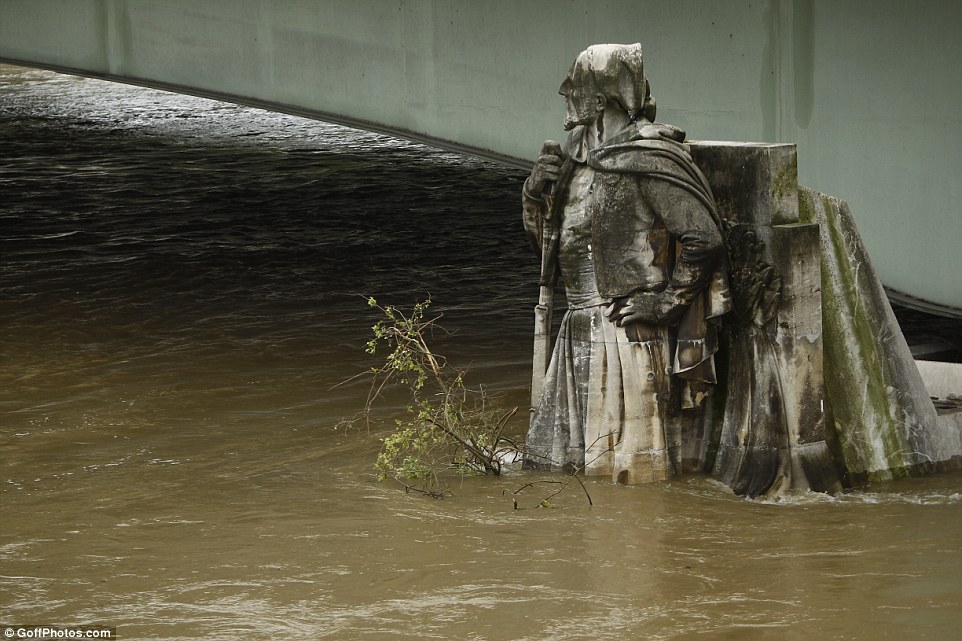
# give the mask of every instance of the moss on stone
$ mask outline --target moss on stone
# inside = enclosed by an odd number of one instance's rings
[[[822,290],[823,294],[823,329],[825,340],[825,365],[826,399],[831,408],[833,440],[844,458],[845,467],[852,472],[867,472],[870,479],[888,478],[905,475],[904,448],[900,438],[898,419],[892,415],[892,407],[886,389],[886,381],[890,379],[878,347],[877,324],[870,315],[876,312],[860,299],[860,278],[861,256],[853,256],[845,240],[846,226],[839,213],[838,203],[823,195],[826,231],[830,246],[823,248]],[[886,470],[879,469],[874,454],[873,443],[880,445]]]
[[[798,194],[798,201],[799,223],[817,223],[817,218],[807,189],[800,188]]]
[[[783,211],[782,207],[787,200],[791,203],[791,196],[798,192],[797,177],[797,157],[793,153],[790,162],[780,166],[772,178],[772,189],[776,210],[773,222],[792,223],[798,221],[798,211]]]

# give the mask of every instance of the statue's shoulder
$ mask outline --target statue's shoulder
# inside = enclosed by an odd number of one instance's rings
[[[690,155],[687,145],[683,142],[685,138],[685,131],[668,123],[634,123],[608,139],[605,144],[589,153],[587,161],[590,166],[598,171],[620,173],[645,173],[657,168],[663,169],[666,164],[690,163]]]
[[[664,123],[643,123],[645,124],[635,125],[635,135],[638,139],[647,140],[653,140],[672,141],[678,143],[683,143],[687,133],[682,129],[670,124]]]

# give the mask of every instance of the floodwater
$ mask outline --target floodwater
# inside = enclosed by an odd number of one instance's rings
[[[111,624],[129,639],[364,639],[550,640],[957,639],[962,629],[962,474],[879,484],[837,497],[809,494],[778,502],[743,501],[709,479],[693,478],[636,488],[589,481],[592,505],[572,486],[554,499],[555,509],[536,509],[543,489],[526,490],[516,510],[508,493],[539,477],[520,473],[452,481],[453,496],[437,501],[376,480],[372,466],[384,428],[343,430],[336,423],[361,409],[367,390],[363,381],[334,386],[375,363],[362,349],[375,316],[362,296],[406,306],[430,293],[447,330],[434,345],[508,405],[525,405],[537,267],[520,230],[517,199],[524,174],[485,162],[331,125],[183,96],[11,67],[0,68],[0,624]],[[381,411],[386,420],[402,410],[396,403]],[[511,430],[523,431],[523,410]]]

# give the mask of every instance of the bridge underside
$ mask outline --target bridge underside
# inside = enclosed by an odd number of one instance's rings
[[[962,3],[933,1],[915,7],[893,0],[837,3],[830,0],[761,0],[706,3],[695,0],[615,0],[600,6],[587,2],[435,2],[431,0],[340,2],[333,0],[4,0],[0,5],[0,60],[205,96],[380,131],[525,167],[546,138],[559,138],[562,109],[557,89],[577,51],[595,42],[642,42],[660,120],[686,128],[691,139],[797,143],[800,183],[848,199],[879,274],[887,286],[940,307],[962,309],[962,279],[957,277],[956,255],[962,245],[962,127],[955,107],[962,102],[962,85],[954,80],[962,60]]]

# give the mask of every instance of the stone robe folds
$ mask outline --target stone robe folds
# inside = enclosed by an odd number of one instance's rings
[[[588,154],[579,152],[577,130],[569,143],[569,178],[556,186],[553,198],[560,198],[560,236],[556,258],[570,307],[563,319],[524,449],[527,467],[582,468],[588,475],[609,475],[620,482],[635,483],[669,478],[673,472],[665,435],[672,374],[685,383],[681,401],[689,407],[698,403],[715,377],[712,357],[717,348],[714,321],[730,308],[722,238],[709,187],[689,157],[680,129],[645,122],[631,125]],[[524,193],[524,225],[536,247],[540,245],[548,207],[545,200]],[[608,320],[605,310],[616,299],[631,295],[640,304],[645,319],[621,327]]]

